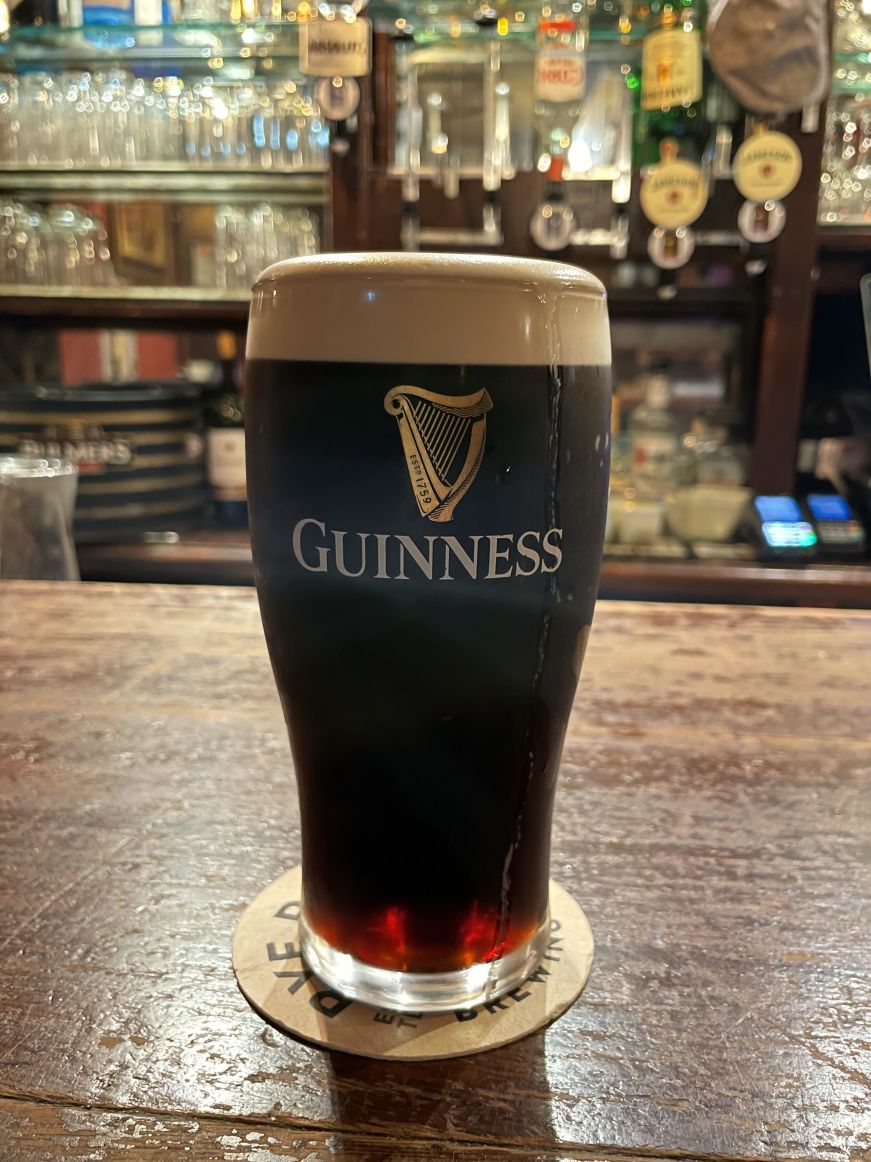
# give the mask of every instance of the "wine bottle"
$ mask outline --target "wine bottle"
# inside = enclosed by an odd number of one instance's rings
[[[219,332],[217,339],[217,348],[221,366],[220,381],[205,399],[207,474],[217,521],[222,525],[241,526],[247,522],[247,501],[244,426],[244,401],[238,384],[237,344],[236,337],[230,332]]]

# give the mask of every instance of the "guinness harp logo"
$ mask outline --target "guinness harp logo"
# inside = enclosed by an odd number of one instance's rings
[[[492,401],[486,389],[466,396],[447,396],[412,386],[396,386],[385,395],[384,409],[396,418],[413,491],[421,515],[438,522],[450,521],[457,505],[473,483],[482,461],[486,431],[486,413],[492,409]]]

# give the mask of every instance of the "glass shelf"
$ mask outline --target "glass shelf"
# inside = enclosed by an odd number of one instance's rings
[[[295,21],[277,23],[219,24],[197,23],[149,26],[92,24],[79,28],[67,28],[50,25],[18,27],[0,38],[0,69],[12,70],[37,65],[49,68],[119,62],[152,66],[156,73],[169,73],[177,65],[196,65],[208,72],[232,70],[240,75],[256,72],[271,72],[277,62],[298,62],[298,33]]]
[[[371,0],[364,12],[379,30],[413,36],[417,40],[427,41],[431,38],[463,37],[474,38],[493,37],[526,38],[534,40],[541,13],[540,5],[524,1],[512,3],[501,0],[418,0]],[[593,44],[640,44],[644,29],[644,20],[637,20],[619,26],[620,17],[617,4],[612,4],[612,11],[591,12],[590,39]],[[489,19],[482,24],[475,18],[485,9]]]
[[[179,168],[183,163],[170,163],[141,163],[136,170],[111,169],[91,170],[0,163],[0,191],[17,193],[39,201],[52,199],[58,195],[89,196],[111,202],[150,200],[194,204],[206,204],[231,200],[239,202],[278,199],[282,205],[325,205],[328,199],[327,169],[270,170],[258,171],[189,166],[183,170]]]
[[[213,72],[234,65],[269,72],[277,63],[298,61],[298,23],[290,18],[281,22],[214,24],[199,22],[153,26],[91,24],[77,29],[49,25],[16,27],[0,39],[0,70],[41,65],[46,68],[116,62],[150,64],[166,73],[172,65],[196,65]],[[419,45],[464,42],[523,41],[535,44],[536,15],[517,9],[485,28],[472,19],[473,7],[450,16],[432,13],[433,5],[401,6],[382,3],[364,10],[377,29],[394,34],[403,33]],[[590,31],[590,52],[595,60],[640,58],[640,24],[629,35],[621,35],[615,27]]]
[[[520,42],[534,47],[536,36],[536,21],[534,17],[521,21],[506,18],[491,27],[481,27],[469,19],[447,19],[430,17],[407,22],[407,30],[412,34],[408,39],[418,46],[462,44],[473,45],[484,45],[491,42],[505,43]],[[588,53],[591,60],[616,63],[641,61],[641,36],[620,36],[616,31],[594,30],[590,33]]]

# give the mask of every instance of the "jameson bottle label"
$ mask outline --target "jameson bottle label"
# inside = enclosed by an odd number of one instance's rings
[[[702,99],[703,93],[702,44],[699,32],[678,27],[661,29],[648,34],[643,41],[642,54],[642,86],[641,103],[644,110],[654,110],[692,104]]]

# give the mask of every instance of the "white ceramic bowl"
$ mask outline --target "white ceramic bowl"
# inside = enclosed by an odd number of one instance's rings
[[[746,510],[752,495],[751,489],[744,487],[720,487],[701,485],[693,485],[677,490],[668,501],[666,519],[670,530],[681,539],[688,541],[698,540],[716,542],[725,542],[732,539]]]

